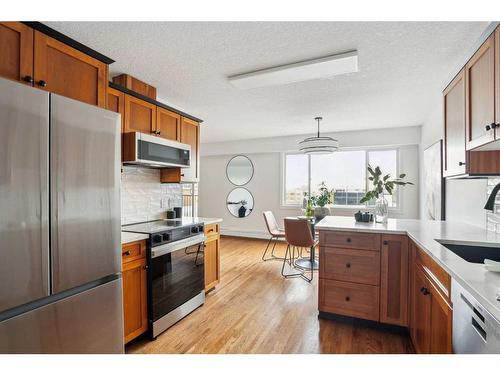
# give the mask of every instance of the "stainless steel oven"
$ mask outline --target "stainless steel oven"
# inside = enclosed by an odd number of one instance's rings
[[[191,147],[190,145],[138,132],[131,132],[123,135],[123,160],[124,164],[132,164],[155,168],[176,167],[186,168],[190,166],[190,161]]]
[[[206,238],[202,233],[150,248],[148,257],[149,267],[148,279],[150,330],[150,335],[154,338],[198,307],[204,303],[205,296],[204,289],[204,242]],[[191,233],[192,228],[184,228],[187,232]],[[179,228],[171,234],[177,233],[182,228]]]

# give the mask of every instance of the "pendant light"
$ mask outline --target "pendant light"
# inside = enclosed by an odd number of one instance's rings
[[[299,143],[300,151],[306,154],[326,154],[331,153],[338,150],[339,145],[337,140],[332,138],[324,136],[320,136],[320,122],[322,119],[322,117],[314,117],[317,122],[317,136],[311,137],[305,139]]]

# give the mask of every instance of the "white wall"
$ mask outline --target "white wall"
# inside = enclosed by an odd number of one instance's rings
[[[296,149],[297,145],[296,137],[282,137],[240,142],[231,142],[216,144],[204,144],[202,148],[201,172],[199,190],[199,210],[200,216],[214,217],[222,217],[224,220],[221,227],[222,233],[229,234],[256,237],[266,236],[266,230],[262,215],[263,210],[272,210],[279,221],[288,216],[301,215],[300,209],[282,208],[280,192],[281,152]],[[413,218],[419,218],[419,194],[418,190],[419,172],[419,157],[420,127],[373,130],[368,132],[350,132],[338,133],[331,135],[338,138],[342,146],[346,148],[376,146],[400,146],[400,170],[406,172],[409,180],[418,183],[414,186],[408,186],[403,189],[401,209],[399,212],[391,212],[390,217]],[[226,179],[226,164],[234,154],[245,154],[252,160],[255,170],[252,180],[245,186],[253,195],[255,202],[254,211],[246,218],[235,218],[228,211],[225,204],[228,193],[235,187]],[[357,209],[335,209],[334,215],[352,215]]]

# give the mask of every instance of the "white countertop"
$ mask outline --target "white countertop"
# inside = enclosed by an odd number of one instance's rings
[[[121,235],[121,244],[124,244],[132,242],[141,240],[146,239],[150,236],[146,234],[127,232],[123,232],[122,230]]]
[[[500,235],[472,225],[456,222],[400,219],[389,219],[387,224],[373,223],[357,223],[353,217],[328,216],[316,224],[315,228],[320,231],[325,230],[386,233],[391,234],[406,234],[421,248],[425,251],[462,286],[468,291],[488,310],[500,321],[500,302],[495,299],[500,290],[500,273],[490,272],[486,270],[482,264],[476,264],[467,262],[435,240],[442,240],[449,243],[466,243],[470,245],[483,245],[500,247]]]
[[[182,225],[202,224],[201,223],[206,225],[211,224],[218,223],[224,221],[220,218],[193,217],[184,217],[180,219],[173,219],[170,221],[182,221]],[[149,238],[148,234],[141,233],[127,232],[121,231],[121,243],[124,244],[132,242]]]

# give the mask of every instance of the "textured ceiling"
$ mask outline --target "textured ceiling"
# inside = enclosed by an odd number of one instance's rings
[[[205,120],[202,129],[202,142],[210,142],[284,135],[313,133],[315,128],[314,116],[323,115],[322,130],[333,131],[421,125],[438,99],[442,83],[486,27],[487,22],[404,22],[396,23],[374,22],[242,22],[52,22],[47,22],[50,26],[116,60],[109,68],[112,75],[126,72],[158,87],[158,97],[167,103]],[[226,80],[226,76],[346,51],[354,49],[359,51],[359,72],[330,79],[309,81],[280,86],[243,90],[236,89]]]

